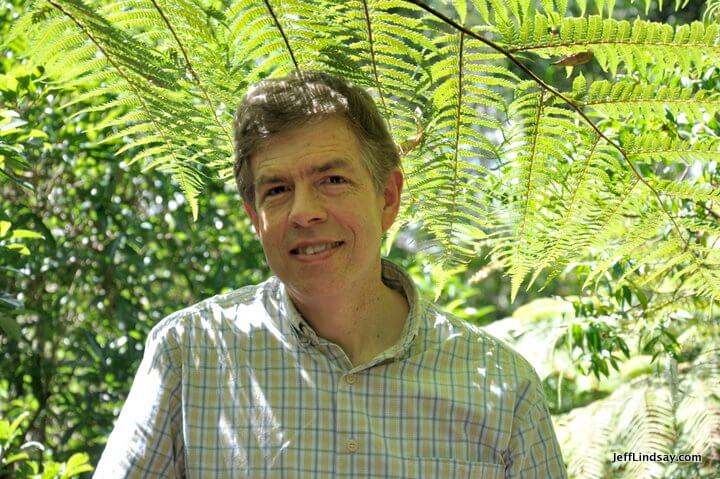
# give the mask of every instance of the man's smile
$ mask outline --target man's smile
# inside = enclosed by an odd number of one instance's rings
[[[290,251],[291,254],[300,258],[322,259],[330,255],[335,250],[344,244],[343,240],[335,242],[330,242],[295,248]]]

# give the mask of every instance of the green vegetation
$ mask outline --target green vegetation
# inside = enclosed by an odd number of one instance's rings
[[[424,291],[459,316],[482,325],[519,347],[541,373],[572,478],[716,477],[720,464],[720,225],[720,2],[625,0],[480,0],[451,2],[283,0],[265,1],[41,0],[28,5],[19,0],[0,0],[0,445],[0,477],[84,477],[99,456],[138,365],[148,330],[164,315],[209,296],[263,280],[269,273],[231,178],[233,107],[251,82],[300,68],[330,69],[368,87],[377,100],[402,151],[407,184],[400,221],[387,237],[385,250],[392,259],[409,269]],[[611,463],[612,452],[702,453],[700,464]]]

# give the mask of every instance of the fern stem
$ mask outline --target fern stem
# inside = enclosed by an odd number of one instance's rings
[[[278,29],[285,43],[294,65],[296,70],[300,69],[293,52],[288,39],[273,9],[268,0],[263,0]]]
[[[457,191],[459,187],[458,182],[458,161],[459,153],[458,149],[461,133],[460,134],[462,112],[463,90],[463,73],[464,65],[463,66],[464,41],[465,33],[460,31],[458,63],[458,90],[456,116],[454,153],[453,166],[454,168],[452,185],[453,185],[451,204],[452,211],[456,211]],[[452,241],[452,232],[454,225],[455,214],[451,214],[450,217],[451,218],[448,230],[450,237],[450,241]]]
[[[374,47],[373,31],[371,17],[367,2],[367,0],[363,0],[363,5],[368,35],[368,41],[374,78],[382,106],[385,113],[385,120],[391,137],[395,137],[390,119],[390,113],[386,103],[377,68],[377,59]],[[410,185],[407,186],[408,193],[411,199],[411,209],[415,204],[415,196]],[[402,160],[400,163],[400,168],[404,177],[408,177],[407,176]]]
[[[377,89],[387,118],[389,118],[389,114],[382,89],[377,69],[377,61],[374,49],[373,33],[369,9],[368,10],[367,0],[363,0],[363,5],[368,35],[368,40],[372,65],[373,73]]]
[[[661,207],[670,220],[681,241],[685,244],[685,249],[689,249],[689,242],[683,235],[679,226],[663,202],[658,191],[645,179],[632,161],[621,147],[604,134],[579,106],[579,105],[542,80],[510,52],[499,45],[487,39],[465,27],[438,11],[418,0],[403,0],[418,6],[459,31],[464,32],[503,55],[527,74],[543,89],[548,91],[566,103],[582,117],[591,128],[621,154],[630,167],[637,179],[647,186],[658,200]]]
[[[232,143],[232,139],[228,131],[218,117],[215,107],[210,97],[206,88],[202,84],[198,75],[194,69],[191,63],[184,45],[181,41],[164,12],[158,4],[156,0],[150,0],[166,24],[173,36],[184,57],[189,70],[196,83],[201,90],[211,110],[216,122],[220,127],[228,139],[230,143]]]
[[[522,239],[527,219],[530,200],[532,196],[532,178],[534,162],[536,155],[537,142],[539,135],[540,122],[542,115],[546,90],[542,88],[538,102],[538,106],[536,113],[534,128],[532,135],[533,140],[532,147],[529,157],[530,158],[528,176],[525,189],[526,193],[525,201],[523,210],[522,221],[519,234],[518,239]],[[517,241],[517,246],[519,247],[521,241]]]
[[[570,204],[567,209],[567,213],[563,224],[570,218],[573,209],[575,205],[577,194],[585,180],[585,177],[590,166],[591,161],[594,154],[599,143],[601,138],[597,136],[585,163],[578,184],[573,192]]]
[[[609,214],[605,215],[603,219],[605,225],[609,225],[611,221],[621,210],[621,208],[626,199],[629,198],[639,181],[640,180],[636,177],[631,183],[627,185],[625,189],[622,193],[622,198],[618,202],[615,208],[610,211]]]

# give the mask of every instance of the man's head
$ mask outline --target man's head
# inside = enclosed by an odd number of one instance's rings
[[[370,292],[380,281],[380,247],[383,233],[392,225],[398,212],[403,180],[397,151],[372,100],[362,89],[349,86],[342,80],[320,73],[299,73],[284,79],[263,82],[249,92],[239,108],[236,123],[236,171],[246,210],[251,218],[271,269],[287,287],[292,297],[301,301],[315,301],[320,295],[344,297],[358,291]]]
[[[323,72],[307,71],[297,71],[284,78],[265,80],[250,88],[237,109],[234,123],[235,145],[235,157],[234,174],[242,199],[255,208],[255,195],[251,159],[258,146],[273,135],[303,126],[325,117],[340,116],[346,120],[361,144],[363,157],[377,191],[381,191],[389,173],[400,166],[399,153],[373,100],[363,88],[348,84],[345,80]]]

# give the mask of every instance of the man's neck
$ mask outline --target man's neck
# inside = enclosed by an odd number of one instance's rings
[[[353,291],[353,294],[346,293],[314,300],[293,298],[293,302],[308,323],[315,331],[318,336],[335,343],[343,349],[353,365],[357,365],[369,361],[397,342],[402,332],[409,310],[408,302],[403,294],[390,288],[381,281],[367,291]]]

